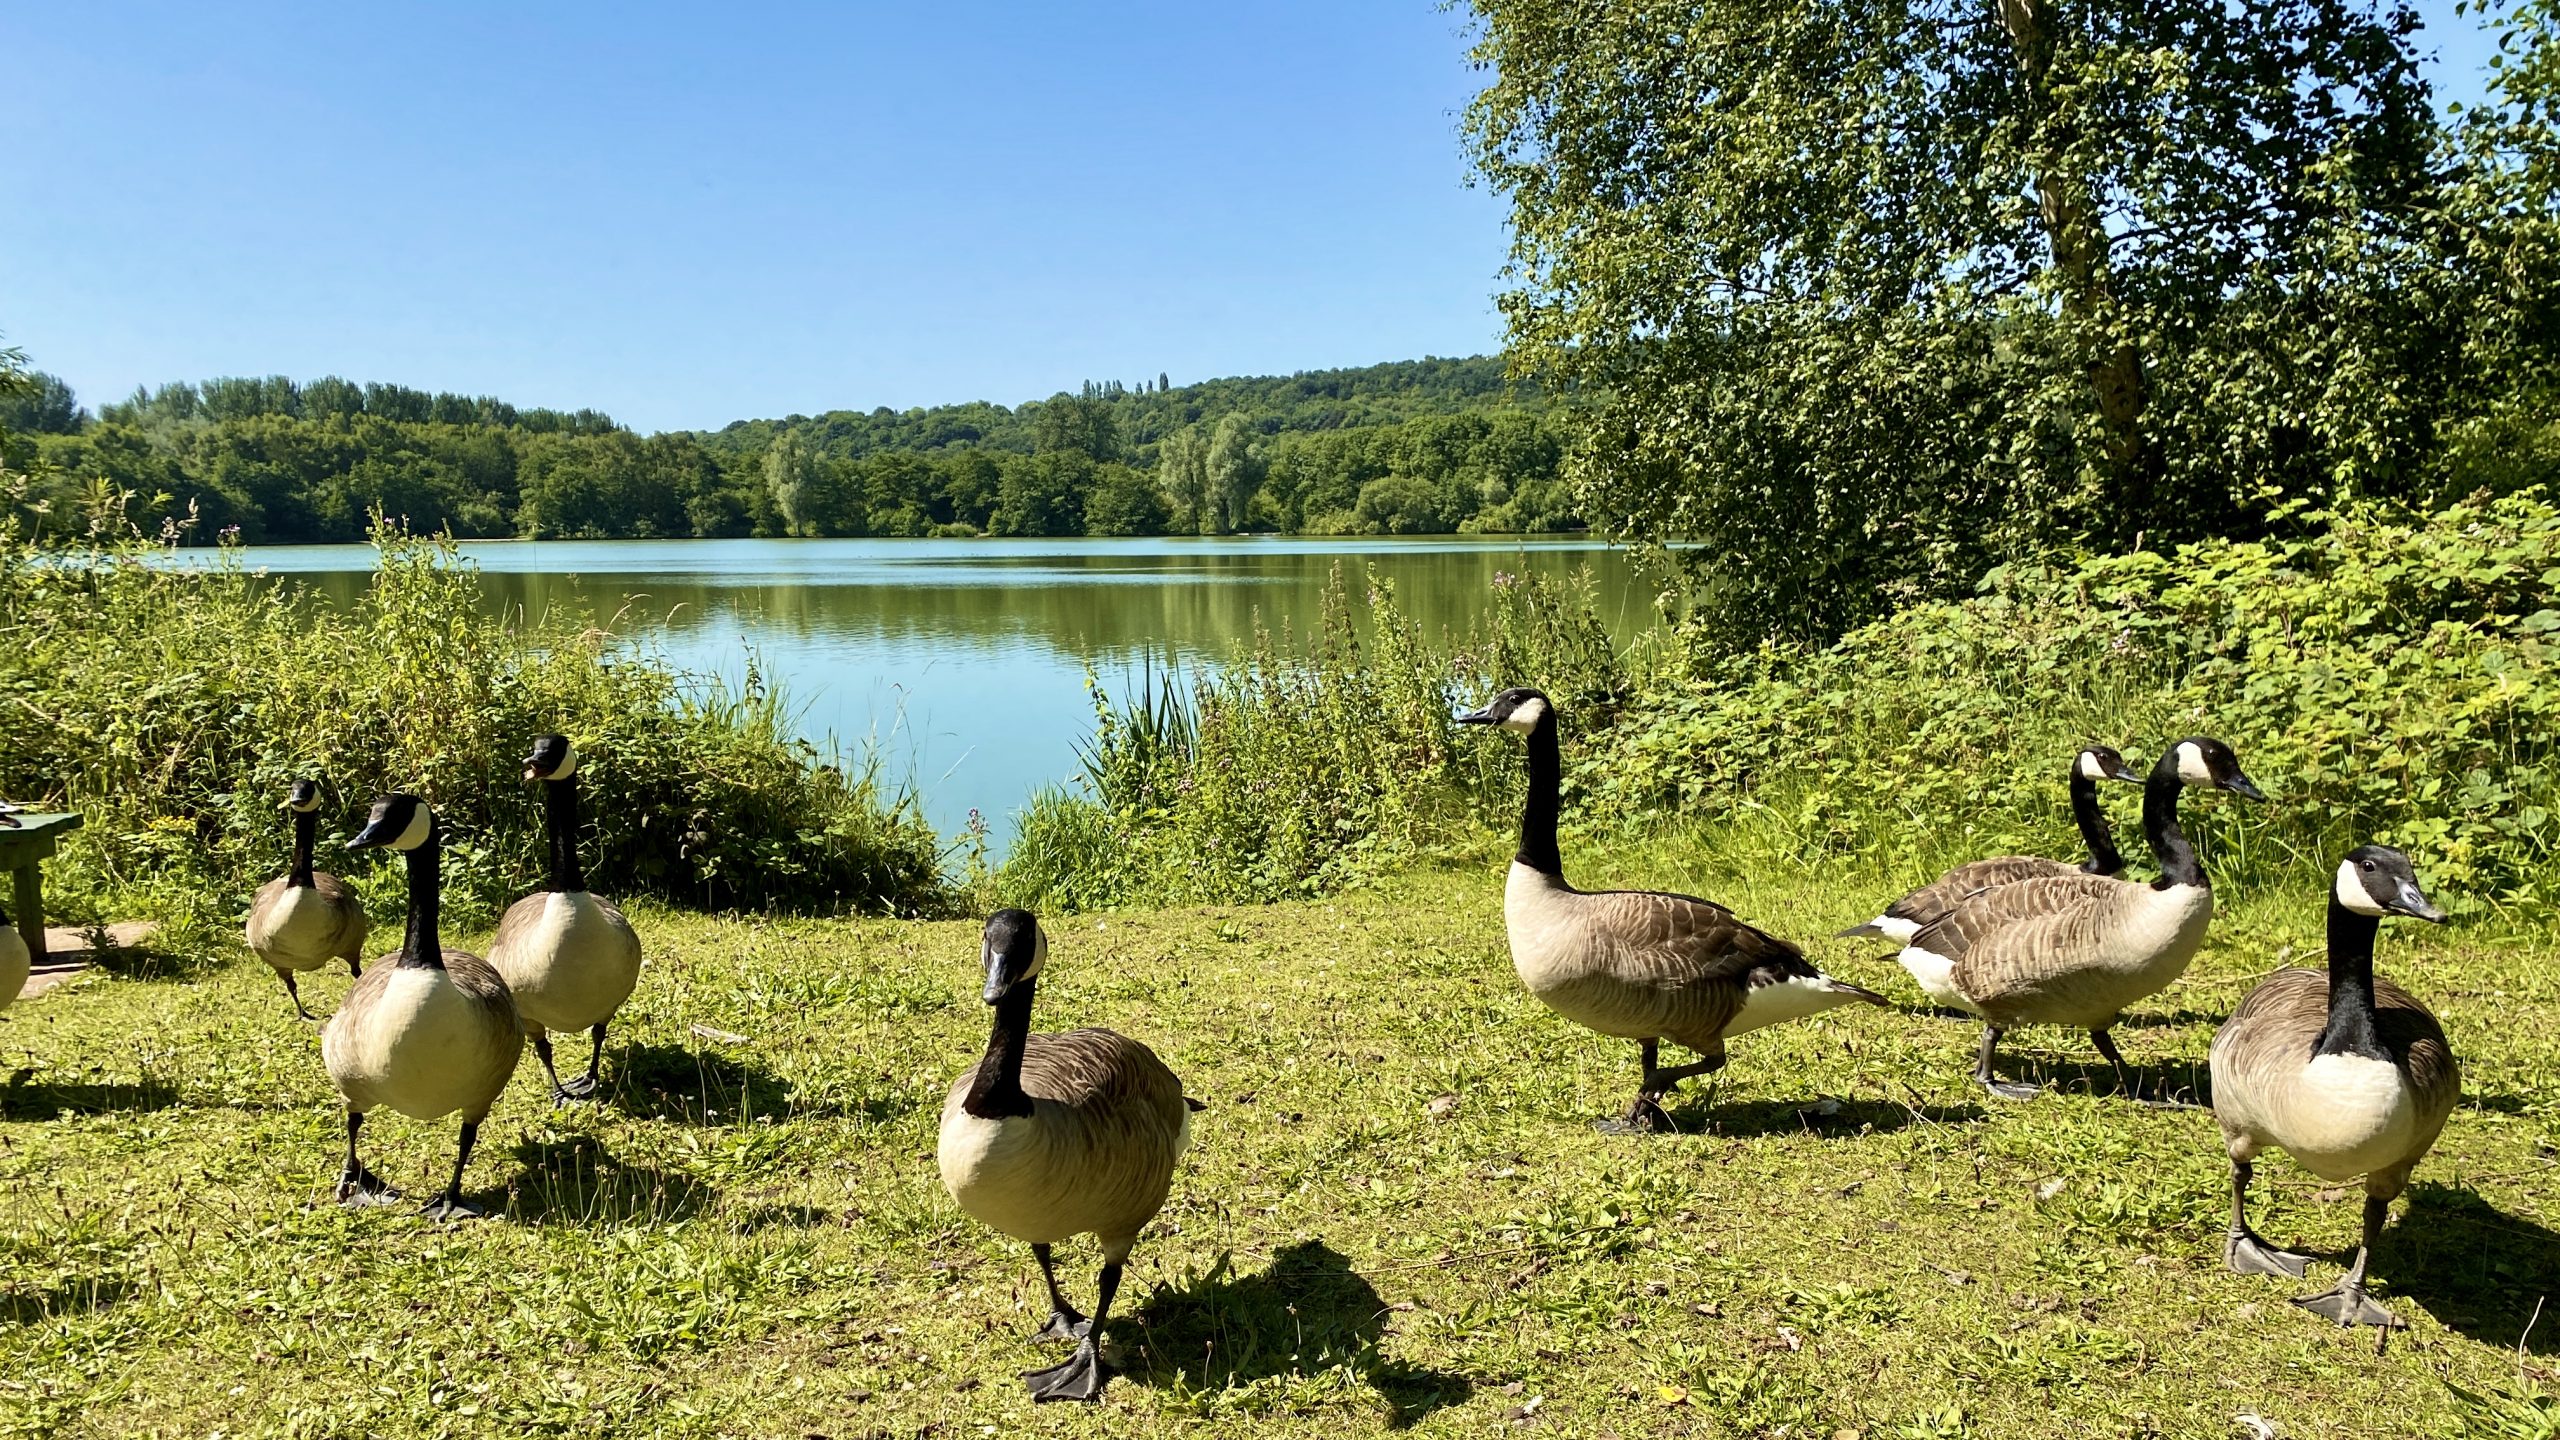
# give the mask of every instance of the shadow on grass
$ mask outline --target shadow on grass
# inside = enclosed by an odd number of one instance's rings
[[[62,1316],[90,1313],[108,1308],[130,1297],[138,1287],[128,1279],[118,1277],[102,1279],[72,1280],[42,1289],[0,1289],[0,1325],[23,1326]]]
[[[793,1083],[755,1061],[708,1051],[645,1043],[626,1044],[609,1044],[604,1063],[611,1104],[632,1117],[693,1125],[725,1125],[747,1120],[781,1121],[797,1118],[886,1118],[895,1108],[875,1098],[851,1109],[832,1101],[811,1102],[796,1095]]]
[[[1175,1383],[1213,1391],[1244,1386],[1260,1380],[1347,1367],[1387,1403],[1389,1425],[1400,1429],[1471,1395],[1474,1381],[1464,1375],[1407,1367],[1380,1351],[1389,1309],[1374,1288],[1343,1256],[1320,1241],[1308,1240],[1281,1250],[1259,1274],[1236,1275],[1226,1254],[1209,1273],[1179,1290],[1161,1288],[1134,1313],[1131,1323],[1143,1333],[1138,1354],[1132,1357],[1131,1376],[1154,1386]]]
[[[1913,1106],[1877,1099],[1845,1099],[1825,1096],[1804,1100],[1776,1100],[1707,1104],[1703,1099],[1668,1111],[1677,1132],[1733,1138],[1802,1133],[1827,1136],[1893,1132],[1918,1124],[1970,1124],[1987,1118],[1984,1107],[1974,1104]]]
[[[2449,1328],[2483,1344],[2544,1354],[2560,1353],[2560,1315],[2549,1301],[2560,1294],[2560,1234],[2530,1219],[2506,1212],[2469,1190],[2421,1180],[2409,1189],[2406,1208],[2384,1232],[2372,1261],[2373,1273]]]
[[[158,1111],[174,1107],[180,1102],[174,1086],[151,1081],[136,1084],[114,1083],[27,1083],[14,1081],[0,1089],[0,1120],[52,1120],[66,1115]]]
[[[593,1136],[577,1135],[547,1140],[521,1139],[513,1153],[522,1170],[510,1186],[507,1215],[527,1223],[616,1226],[670,1222],[695,1216],[710,1208],[718,1199],[718,1190],[692,1177],[620,1162]]]

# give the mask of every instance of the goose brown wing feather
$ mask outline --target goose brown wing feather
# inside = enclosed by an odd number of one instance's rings
[[[1757,971],[1809,977],[1819,974],[1795,945],[1744,922],[1720,904],[1698,897],[1668,892],[1614,891],[1586,894],[1590,928],[1619,940],[1618,968],[1626,979],[1679,988],[1726,983],[1740,985]]]
[[[1952,981],[1965,996],[1996,1017],[2002,1009],[2031,1007],[2049,991],[2074,980],[2073,958],[2097,952],[2124,901],[2143,888],[2103,877],[2077,874],[2022,881],[1984,892],[1963,903],[1912,939],[1911,946],[1948,959]]]
[[[330,954],[352,960],[361,958],[369,927],[369,920],[359,897],[339,876],[325,872],[316,872],[313,877],[313,888],[326,899],[340,919]]]
[[[1982,891],[2040,878],[2086,875],[2077,865],[2040,857],[2013,855],[1977,860],[1955,867],[1937,880],[1909,892],[1888,906],[1884,914],[1926,927]]]

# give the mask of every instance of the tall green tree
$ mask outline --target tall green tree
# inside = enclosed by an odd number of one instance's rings
[[[816,534],[814,506],[822,481],[820,470],[824,463],[797,428],[777,436],[766,452],[762,463],[767,489],[789,535]]]
[[[1679,554],[1733,635],[1836,632],[1913,589],[1954,589],[1999,560],[2081,537],[2104,543],[2257,527],[2284,498],[2407,483],[2427,445],[2445,324],[2406,265],[2437,195],[2435,115],[2414,64],[2412,12],[2388,0],[2165,0],[2137,5],[2035,0],[1473,0],[1488,83],[1466,118],[1479,172],[1511,205],[1514,285],[1503,301],[1518,366],[1590,399],[1581,482],[1591,518],[1651,539],[1705,542]]]
[[[1206,501],[1217,516],[1216,527],[1223,534],[1249,529],[1249,506],[1263,479],[1263,468],[1256,430],[1244,415],[1232,412],[1220,419],[1208,444],[1204,460]]]

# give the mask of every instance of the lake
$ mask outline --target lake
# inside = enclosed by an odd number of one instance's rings
[[[913,778],[937,831],[955,838],[975,809],[987,818],[998,853],[1011,834],[1013,815],[1036,788],[1075,774],[1075,746],[1093,730],[1088,671],[1118,695],[1148,663],[1218,663],[1260,626],[1305,632],[1336,565],[1357,594],[1367,567],[1392,581],[1399,603],[1430,632],[1468,625],[1484,606],[1498,570],[1566,576],[1588,565],[1607,620],[1624,637],[1650,623],[1651,598],[1619,551],[1579,538],[1248,538],[464,542],[461,552],[481,570],[490,605],[535,616],[556,610],[605,618],[682,669],[741,681],[750,659],[795,702],[803,733],[823,744],[877,743],[891,776]],[[249,547],[240,553],[247,567],[293,577],[344,603],[368,581],[373,553],[367,546]]]

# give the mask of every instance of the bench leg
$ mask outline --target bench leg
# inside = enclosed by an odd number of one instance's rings
[[[14,898],[14,921],[30,953],[31,964],[40,966],[46,963],[47,952],[40,892],[38,864],[31,862],[18,868],[15,873]]]

